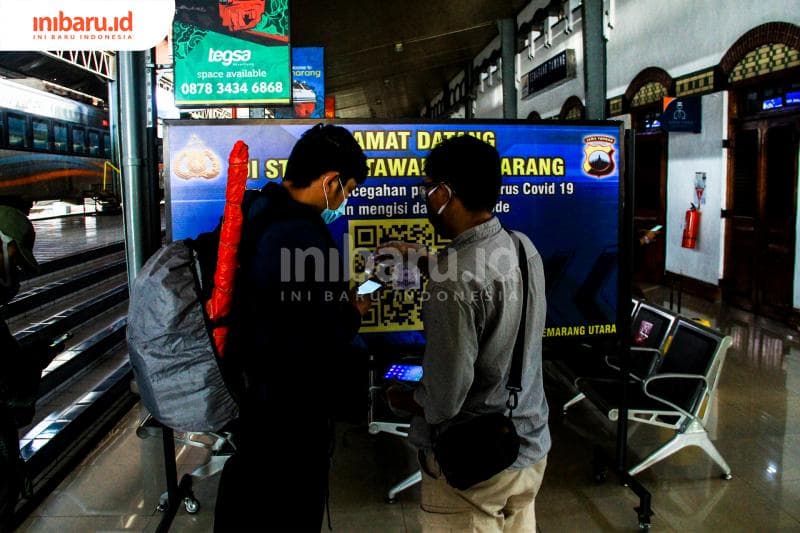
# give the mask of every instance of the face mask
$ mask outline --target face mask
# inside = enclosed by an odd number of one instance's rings
[[[327,195],[327,191],[325,191],[326,207],[327,208],[322,211],[321,216],[323,220],[326,224],[330,224],[336,220],[340,217],[345,214],[345,209],[347,202],[347,197],[344,198],[342,202],[337,209],[334,210],[329,208],[328,198]],[[337,178],[339,182],[343,196],[344,194],[344,189],[342,186],[341,181]]]
[[[441,215],[449,204],[452,197],[452,191],[446,184],[440,183],[427,192],[426,199],[440,186],[446,187],[449,193],[447,201],[434,213],[430,210],[430,204],[428,204],[428,218],[434,228],[438,233],[442,233],[443,227],[441,223]]]
[[[2,238],[2,251],[4,271],[4,275],[0,279],[0,304],[5,304],[11,301],[14,297],[19,292],[20,286],[19,280],[14,274],[9,257],[8,245],[10,241],[8,241],[4,238]]]

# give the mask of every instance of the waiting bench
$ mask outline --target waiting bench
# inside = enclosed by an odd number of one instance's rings
[[[631,365],[628,376],[628,419],[635,422],[672,429],[675,433],[670,440],[628,471],[629,475],[635,475],[687,446],[699,446],[721,467],[725,479],[731,479],[731,469],[708,437],[706,425],[727,351],[732,342],[731,338],[686,318],[670,314],[667,310],[642,302],[637,305],[632,318],[632,330]],[[573,380],[579,394],[564,405],[564,410],[587,398],[613,421],[617,420],[622,401],[621,379],[618,366],[612,358],[606,358],[607,375],[580,376]]]

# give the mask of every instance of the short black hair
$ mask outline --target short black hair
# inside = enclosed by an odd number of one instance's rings
[[[293,148],[287,163],[284,179],[299,188],[306,188],[323,173],[331,171],[338,171],[345,180],[355,179],[358,184],[363,183],[367,176],[366,156],[350,132],[343,127],[332,125],[317,124],[302,135]]]
[[[492,211],[498,199],[502,179],[500,158],[496,149],[488,143],[468,135],[446,139],[432,149],[425,162],[425,174],[435,182],[446,182],[467,209],[474,212],[481,211]]]

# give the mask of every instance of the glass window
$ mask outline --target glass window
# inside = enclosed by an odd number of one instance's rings
[[[103,154],[106,159],[111,159],[111,147],[110,134],[104,132],[103,137]]]
[[[88,130],[88,144],[89,154],[93,156],[99,156],[101,147],[100,146],[100,135],[98,131],[94,130]]]
[[[53,129],[54,127],[54,148],[56,152],[68,152],[68,134],[67,127],[65,124],[54,122]]]
[[[83,154],[86,152],[85,135],[85,129],[78,127],[73,127],[72,136],[73,152],[79,154]]]
[[[9,114],[8,119],[9,138],[8,142],[10,147],[15,148],[24,148],[29,147],[27,144],[27,126],[25,118],[21,116],[17,116]]]
[[[33,148],[40,150],[49,150],[49,140],[48,123],[46,120],[36,119],[32,119],[33,141]]]

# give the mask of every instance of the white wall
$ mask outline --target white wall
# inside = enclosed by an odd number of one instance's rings
[[[609,98],[624,93],[632,79],[645,68],[654,66],[664,69],[674,78],[717,64],[728,50],[744,33],[764,23],[781,21],[800,24],[800,3],[796,0],[672,0],[616,0],[615,27],[610,31],[607,46],[607,85]]]
[[[475,108],[474,118],[481,119],[503,119],[503,93],[501,81],[495,81],[492,87],[485,83],[485,92],[478,91],[478,95]]]
[[[580,28],[582,23],[581,11],[575,11],[574,31],[569,34],[565,33],[566,21],[562,21],[552,28],[552,47],[544,48],[544,39],[541,37],[535,41],[536,46],[533,60],[529,59],[527,51],[523,51],[520,55],[520,69],[517,73],[518,80],[530,71],[566,49],[574,49],[576,62],[576,77],[561,85],[547,89],[525,100],[519,99],[517,114],[518,118],[526,118],[531,111],[537,111],[542,118],[550,118],[558,115],[565,101],[572,96],[578,96],[585,105],[585,95],[583,71],[583,45]],[[517,19],[517,24],[530,19],[531,14],[524,10]],[[521,97],[521,82],[517,81],[518,97]]]
[[[723,150],[721,145],[727,124],[725,93],[715,93],[702,97],[702,130],[700,134],[669,132],[668,155],[666,237],[666,270],[716,285],[722,276],[721,263],[724,243],[720,213],[725,192],[727,150]],[[707,178],[704,196],[706,203],[701,206],[700,233],[695,250],[681,247],[685,213],[692,202],[696,203],[694,186],[695,172],[706,172]]]
[[[480,80],[475,80],[478,85],[476,96],[474,114],[474,118],[479,119],[490,119],[503,118],[503,100],[502,81],[498,75],[500,72],[499,68],[495,76],[492,87],[488,85],[488,80],[484,81],[484,91],[480,90]],[[478,66],[495,51],[501,49],[501,42],[499,34],[474,59],[473,64],[474,68]]]

